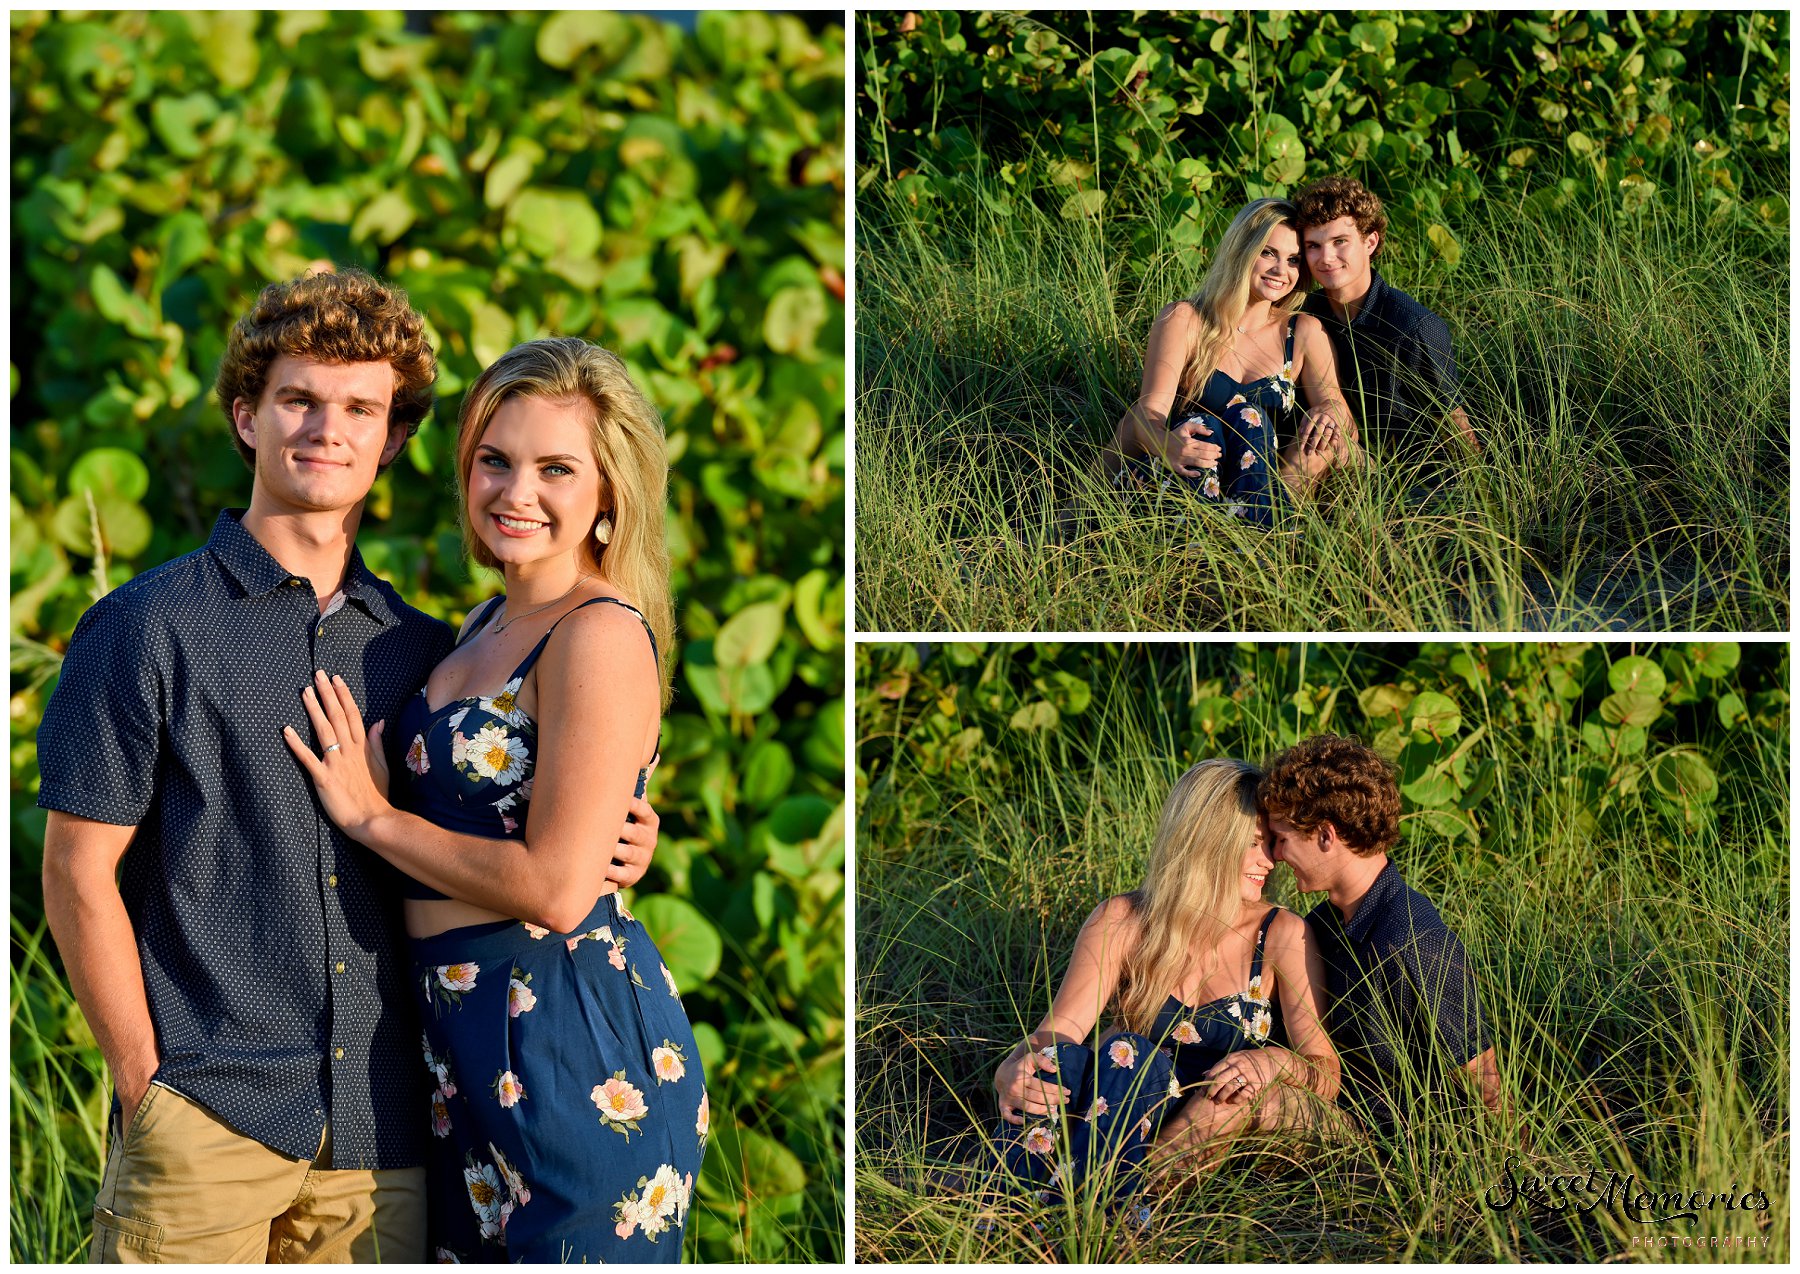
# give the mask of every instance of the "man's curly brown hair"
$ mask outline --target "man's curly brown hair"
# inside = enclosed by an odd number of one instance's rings
[[[253,405],[260,402],[270,366],[284,354],[330,364],[388,362],[393,369],[395,383],[389,422],[404,424],[409,438],[433,408],[437,364],[422,316],[413,310],[404,291],[354,268],[320,273],[269,285],[232,328],[215,385],[215,396],[232,427],[232,435],[241,456],[254,468],[254,448],[246,444],[236,428],[232,403],[239,399]]]
[[[1305,229],[1327,224],[1345,216],[1352,217],[1359,232],[1365,237],[1374,231],[1383,236],[1371,256],[1378,256],[1385,243],[1388,223],[1382,200],[1357,180],[1342,175],[1318,179],[1304,187],[1293,198],[1303,239]]]
[[[1400,798],[1392,765],[1357,739],[1327,734],[1311,737],[1280,753],[1267,766],[1258,787],[1257,800],[1269,816],[1287,821],[1306,835],[1329,821],[1350,850],[1362,857],[1386,850],[1398,839]]]

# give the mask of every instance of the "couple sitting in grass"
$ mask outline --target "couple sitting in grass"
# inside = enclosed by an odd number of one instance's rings
[[[1172,1169],[1215,1164],[1237,1134],[1287,1130],[1337,1137],[1397,1129],[1455,1073],[1497,1112],[1501,1098],[1494,1049],[1482,1021],[1464,947],[1429,901],[1406,884],[1385,851],[1398,837],[1399,797],[1391,766],[1358,741],[1322,734],[1278,755],[1264,774],[1237,760],[1204,760],[1180,777],[1163,806],[1143,886],[1105,901],[1085,921],[1049,1014],[999,1067],[995,1080],[1002,1122],[996,1139],[1010,1176],[1050,1199],[1087,1188],[1109,1201]],[[1328,895],[1305,918],[1263,900],[1264,885],[1276,861],[1288,864],[1301,891]],[[1114,1019],[1095,1051],[1084,1044],[1109,1006]]]
[[[1293,200],[1257,198],[1234,218],[1196,295],[1165,307],[1152,326],[1139,395],[1116,428],[1105,462],[1123,485],[1170,488],[1179,485],[1266,528],[1290,499],[1307,496],[1330,470],[1361,462],[1364,440],[1383,464],[1418,460],[1432,451],[1442,418],[1470,448],[1478,443],[1459,403],[1455,361],[1445,320],[1385,281],[1373,265],[1387,234],[1387,220],[1380,199],[1354,179],[1333,177],[1307,185]],[[1315,278],[1323,290],[1308,294]]]

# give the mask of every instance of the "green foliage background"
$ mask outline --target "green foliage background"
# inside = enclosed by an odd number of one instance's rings
[[[1008,215],[1010,196],[978,192],[984,171],[1023,194],[1047,177],[1063,216],[1093,215],[1122,187],[1148,192],[1174,221],[1170,239],[1192,249],[1210,243],[1199,204],[1286,194],[1307,179],[1341,171],[1360,177],[1384,198],[1405,238],[1429,238],[1441,269],[1454,269],[1461,252],[1446,221],[1485,195],[1525,195],[1524,214],[1545,215],[1573,198],[1606,200],[1634,212],[1668,191],[1688,154],[1698,162],[1699,196],[1719,214],[1785,228],[1788,216],[1789,30],[1787,14],[1726,11],[1592,12],[1149,12],[1124,15],[934,11],[901,18],[859,14],[858,189],[885,186],[915,208],[985,199],[991,212]],[[1160,228],[1145,225],[1132,246],[1141,255],[1162,245]]]
[[[691,33],[652,18],[609,14],[291,13],[12,14],[13,224],[11,507],[14,1260],[69,1260],[83,1246],[105,1115],[100,1060],[43,933],[34,734],[73,622],[101,591],[203,542],[218,508],[244,504],[250,481],[209,390],[229,325],[262,285],[324,261],[365,267],[404,286],[429,322],[442,367],[438,411],[375,488],[360,547],[413,604],[454,622],[495,585],[461,556],[451,452],[459,394],[483,366],[518,341],[549,332],[587,336],[622,354],[666,417],[673,462],[670,520],[682,661],[652,798],[665,820],[656,864],[633,904],[652,932],[695,954],[677,969],[713,1092],[714,1130],[688,1255],[709,1260],[841,1259],[843,1036],[843,29],[758,13],[702,13]]]
[[[1559,643],[956,642],[857,646],[857,1256],[864,1261],[1783,1261],[1787,1254],[1789,1152],[1790,652],[1786,642]],[[1139,886],[1162,803],[1177,775],[1200,758],[1236,755],[1257,764],[1302,737],[1326,731],[1357,735],[1397,762],[1403,805],[1396,864],[1466,942],[1512,1106],[1525,1132],[1434,1100],[1372,1151],[1249,1138],[1210,1176],[1153,1193],[1141,1228],[1079,1190],[1066,1206],[994,1208],[975,1148],[994,1118],[993,1068],[1047,1008],[1082,920],[1099,899]],[[1617,1169],[1661,1190],[1764,1188],[1770,1211],[1702,1214],[1697,1224],[1652,1229],[1608,1209],[1482,1207],[1510,1155],[1520,1176]],[[1284,866],[1270,876],[1270,901],[1309,910]],[[1647,1229],[1668,1239],[1667,1248],[1641,1246]]]

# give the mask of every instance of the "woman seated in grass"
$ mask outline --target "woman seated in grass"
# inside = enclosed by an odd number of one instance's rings
[[[1325,980],[1319,952],[1303,919],[1262,899],[1270,869],[1267,828],[1256,807],[1257,769],[1237,760],[1200,761],[1176,782],[1162,809],[1144,883],[1135,892],[1106,899],[1085,921],[1049,1014],[1001,1065],[994,1079],[1002,1118],[996,1147],[1013,1177],[1039,1186],[1045,1198],[1091,1185],[1107,1201],[1136,1188],[1148,1158],[1154,1168],[1212,1161],[1238,1132],[1293,1124],[1314,1096],[1328,1104],[1336,1097],[1341,1073],[1322,1023]],[[1116,1016],[1096,1052],[1083,1044],[1109,1006]]]
[[[1277,198],[1260,198],[1247,205],[1231,222],[1196,295],[1165,307],[1151,328],[1139,397],[1119,422],[1104,461],[1122,485],[1168,488],[1180,482],[1205,501],[1221,503],[1260,526],[1270,526],[1285,494],[1306,495],[1330,467],[1353,462],[1359,453],[1355,425],[1340,391],[1330,342],[1317,318],[1299,313],[1310,281],[1301,251],[1296,206]],[[1307,406],[1297,404],[1296,385]]]

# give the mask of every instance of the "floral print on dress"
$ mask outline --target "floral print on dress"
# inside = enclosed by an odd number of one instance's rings
[[[1284,411],[1292,411],[1294,407],[1296,388],[1293,373],[1293,367],[1291,356],[1284,364],[1280,371],[1271,378],[1271,383],[1279,397]]]
[[[692,1173],[683,1180],[672,1165],[662,1164],[652,1176],[638,1178],[638,1194],[626,1193],[615,1207],[616,1233],[620,1239],[630,1238],[635,1230],[652,1242],[672,1228],[681,1228],[691,1199]]]
[[[679,1046],[668,1039],[664,1039],[661,1046],[652,1050],[652,1065],[658,1085],[678,1081],[686,1074],[686,1060]]]
[[[679,1258],[683,1225],[711,1126],[701,1058],[678,999],[665,997],[654,942],[608,894],[568,934],[524,921],[465,929],[413,941],[413,977],[438,1011],[425,1014],[425,1060],[431,1095],[426,1171],[430,1218],[425,1250],[454,1261],[606,1262]],[[459,700],[435,712],[424,694],[409,700],[406,720],[393,722],[396,804],[458,833],[498,838],[523,832],[533,794],[536,729],[518,703],[543,642],[497,692]],[[423,738],[425,753],[403,766],[404,745]]]
[[[423,734],[416,735],[406,754],[405,763],[408,769],[415,775],[424,775],[431,768]]]
[[[483,727],[464,744],[464,764],[477,777],[503,785],[515,783],[523,779],[530,758],[524,740],[512,734],[502,725],[490,724]]]
[[[508,997],[508,1015],[514,1018],[533,1009],[536,1005],[537,999],[530,987],[532,976],[515,966],[511,976]]]
[[[642,1091],[630,1084],[625,1071],[620,1070],[604,1083],[593,1088],[590,1097],[600,1111],[603,1124],[625,1136],[628,1142],[632,1132],[640,1131],[639,1123],[649,1112]]]
[[[492,1087],[496,1098],[501,1107],[509,1109],[525,1098],[525,1091],[516,1074],[509,1069],[497,1075]]]
[[[528,724],[530,719],[518,706],[518,695],[523,683],[523,677],[516,676],[505,685],[502,691],[491,698],[481,697],[477,698],[477,705],[481,710],[499,718],[516,728]]]
[[[463,1174],[470,1202],[480,1223],[480,1234],[483,1239],[496,1240],[500,1239],[514,1206],[494,1165],[478,1163],[470,1151]]]
[[[459,963],[428,968],[424,978],[426,1000],[436,1008],[447,1004],[460,1008],[463,995],[474,989],[480,965],[473,963]]]
[[[1135,1045],[1123,1038],[1116,1038],[1107,1049],[1108,1056],[1114,1066],[1126,1069],[1134,1068],[1137,1061],[1137,1051]]]

